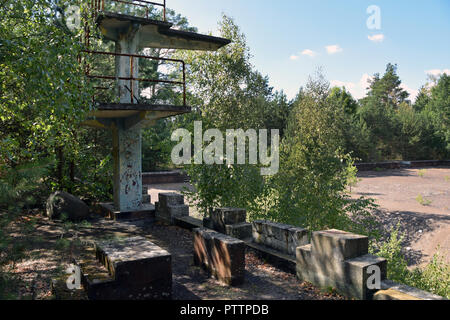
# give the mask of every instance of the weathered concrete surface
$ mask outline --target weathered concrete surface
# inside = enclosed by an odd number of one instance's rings
[[[249,223],[244,222],[240,223],[231,225],[226,225],[226,229],[225,233],[230,236],[238,239],[243,240],[250,239],[252,236],[252,225]]]
[[[253,241],[258,244],[263,245],[286,254],[295,256],[297,246],[298,247],[308,243],[308,235],[306,229],[291,226],[262,220],[258,220],[253,222],[252,223],[252,229]]]
[[[134,26],[139,26],[139,46],[141,49],[146,47],[196,50],[215,51],[225,45],[230,43],[230,40],[196,33],[172,29],[172,24],[167,22],[159,21],[110,12],[104,12],[98,17],[97,22],[100,27],[102,33],[105,38],[114,41],[119,41],[123,35],[125,30],[129,30]]]
[[[95,248],[95,256],[99,264],[97,264],[91,259],[85,257],[77,263],[82,269],[83,284],[87,292],[89,299],[96,300],[131,300],[170,299],[172,295],[172,275],[171,256],[168,252],[142,237],[132,237],[127,239],[106,241],[96,243]]]
[[[381,284],[381,290],[377,291],[373,296],[373,300],[446,300],[442,297],[431,293],[411,287],[388,280],[384,280]]]
[[[193,230],[194,234],[194,264],[205,267],[215,278],[224,283],[233,286],[239,285],[244,282],[245,264],[245,242],[214,231],[203,228],[198,228]]]
[[[125,130],[122,125],[117,128],[112,130],[113,134],[113,148],[114,172],[114,205],[116,210],[123,211],[134,211],[139,209],[142,203],[142,176],[141,131],[139,127],[132,128]]]
[[[246,222],[246,209],[230,208],[215,208],[211,213],[211,217],[212,225],[213,229],[221,233],[226,233],[226,226],[231,225],[238,224]]]
[[[345,296],[363,300],[370,298],[374,291],[367,288],[367,281],[369,276],[368,269],[371,266],[378,266],[380,271],[380,280],[386,279],[386,268],[387,264],[385,259],[368,254],[368,237],[357,235],[337,230],[313,232],[311,244],[298,247],[296,252],[297,268],[297,275],[300,280],[308,281],[320,287],[327,288],[331,287],[336,289]]]
[[[189,216],[189,207],[184,204],[184,196],[179,194],[173,193],[159,193],[159,201],[155,203],[156,211],[156,218],[162,221],[171,225],[175,225],[175,218],[185,217]]]

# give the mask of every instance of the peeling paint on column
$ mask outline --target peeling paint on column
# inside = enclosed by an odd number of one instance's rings
[[[118,163],[115,167],[115,189],[117,189],[115,199],[115,206],[117,210],[124,211],[136,210],[140,208],[142,203],[142,169],[141,136],[141,130],[140,126],[135,127],[127,130],[120,128],[114,131],[117,136],[117,144],[118,154],[115,159]]]

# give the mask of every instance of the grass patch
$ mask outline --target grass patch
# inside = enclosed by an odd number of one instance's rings
[[[418,176],[422,178],[425,177],[425,176],[427,172],[427,170],[423,169],[418,171]]]
[[[416,201],[423,206],[427,206],[431,205],[432,201],[423,197],[420,193],[416,198]]]

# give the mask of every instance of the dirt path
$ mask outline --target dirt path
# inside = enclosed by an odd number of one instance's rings
[[[412,265],[419,265],[430,261],[439,246],[442,254],[446,256],[446,260],[450,264],[450,168],[431,168],[427,169],[411,169],[376,171],[362,172],[358,174],[360,180],[353,190],[353,197],[363,196],[374,198],[380,207],[377,213],[377,217],[386,230],[399,224],[406,237],[405,245],[406,253]]]

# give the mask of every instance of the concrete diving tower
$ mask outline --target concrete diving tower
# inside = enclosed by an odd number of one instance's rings
[[[142,166],[141,129],[155,124],[157,120],[190,112],[191,108],[186,105],[185,63],[181,60],[145,56],[136,54],[146,48],[180,49],[193,50],[215,51],[231,42],[230,40],[196,33],[172,29],[173,25],[168,22],[98,10],[95,16],[95,21],[103,39],[115,42],[115,52],[86,51],[91,54],[98,55],[113,56],[115,60],[114,71],[114,76],[87,74],[89,78],[114,82],[114,94],[117,98],[115,102],[99,101],[95,100],[88,119],[84,125],[105,129],[111,129],[113,133],[114,185],[114,204],[115,216],[119,212],[128,213],[133,212],[148,211],[148,204],[143,204],[142,183]],[[183,87],[183,105],[151,104],[140,101],[141,95],[139,84],[143,82],[162,83],[178,85]],[[155,79],[141,79],[139,72],[139,62],[143,59],[163,60],[172,63],[180,63],[183,68],[183,81],[174,81]]]

